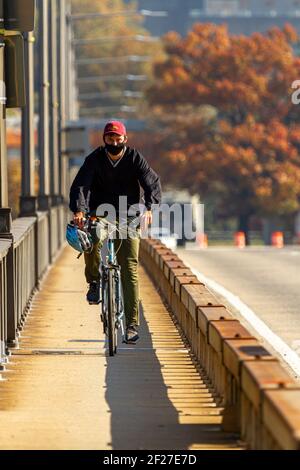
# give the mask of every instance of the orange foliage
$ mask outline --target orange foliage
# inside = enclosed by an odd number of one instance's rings
[[[156,83],[148,90],[148,97],[156,116],[157,128],[163,128],[156,146],[157,161],[163,159],[160,164],[165,180],[203,195],[211,192],[219,195],[222,201],[223,213],[228,215],[275,214],[291,213],[299,209],[300,187],[300,125],[298,108],[291,103],[292,82],[300,77],[300,59],[294,56],[293,45],[298,39],[297,32],[288,24],[283,29],[273,28],[265,34],[255,33],[248,37],[230,35],[225,25],[205,24],[196,24],[186,37],[181,38],[178,34],[172,32],[165,36],[164,40],[167,59],[156,64],[155,69]],[[208,108],[215,110],[215,117],[210,111],[208,117]]]

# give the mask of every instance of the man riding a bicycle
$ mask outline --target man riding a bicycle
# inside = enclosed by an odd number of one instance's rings
[[[130,218],[129,207],[138,206],[140,202],[140,186],[144,191],[144,199],[145,211],[142,217],[144,226],[152,223],[152,211],[153,205],[159,205],[161,201],[161,184],[158,176],[139,151],[127,145],[127,133],[124,124],[118,121],[111,121],[106,124],[103,135],[104,145],[99,147],[86,157],[71,186],[69,208],[74,214],[73,221],[81,229],[85,215],[99,216],[99,206],[112,207],[116,215],[116,220],[120,226],[124,220],[124,214],[130,227]],[[132,230],[126,230],[126,236],[117,234],[116,246],[117,260],[121,267],[121,275],[124,298],[124,306],[126,322],[126,338],[129,342],[138,340],[139,312],[138,255],[139,257],[140,226],[138,225],[132,235]],[[87,301],[91,304],[98,304],[100,300],[100,272],[99,268],[101,256],[100,250],[107,234],[104,230],[104,235],[95,243],[90,253],[84,253],[85,265],[85,275],[89,288],[87,294]],[[120,198],[124,201],[126,197],[126,215],[120,207]],[[105,228],[105,217],[101,217],[102,223]]]

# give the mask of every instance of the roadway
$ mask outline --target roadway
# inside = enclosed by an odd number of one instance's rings
[[[196,249],[191,245],[187,245],[186,249],[180,248],[176,250],[179,256],[188,264],[197,271],[211,289],[216,282],[217,294],[233,313],[249,328],[255,331],[257,336],[265,343],[266,338],[257,333],[256,327],[258,323],[249,314],[249,322],[247,318],[247,306],[281,339],[295,352],[300,356],[300,277],[299,273],[300,261],[300,247],[287,247],[280,249],[269,247],[250,247],[243,249],[232,247],[213,247],[205,249]],[[236,296],[234,306],[229,302],[230,294]],[[223,293],[219,286],[224,287],[228,292]],[[274,346],[275,339],[270,338],[271,346]],[[246,311],[245,315],[241,316],[241,310]],[[213,280],[210,286],[209,280]]]

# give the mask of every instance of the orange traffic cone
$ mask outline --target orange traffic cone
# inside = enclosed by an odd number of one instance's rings
[[[245,233],[241,231],[237,232],[236,232],[234,236],[235,246],[237,246],[239,248],[245,248],[246,244],[245,235]]]
[[[281,248],[284,246],[284,242],[283,233],[279,231],[277,231],[272,233],[271,242],[272,242],[272,246],[279,248]]]
[[[206,234],[202,232],[200,233],[198,233],[196,237],[196,241],[197,245],[201,248],[207,248],[208,246],[208,239],[207,234]]]

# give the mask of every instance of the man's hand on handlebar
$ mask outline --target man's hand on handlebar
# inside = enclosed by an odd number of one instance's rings
[[[77,225],[81,230],[83,227],[84,223],[83,218],[84,220],[84,213],[82,212],[76,212],[73,217],[73,220],[76,226]]]
[[[152,224],[153,218],[152,212],[151,210],[147,210],[141,217],[141,227],[142,231],[147,231],[148,226]],[[73,220],[75,225],[76,225],[81,229],[83,228],[84,224],[84,220],[85,216],[84,212],[75,212],[73,216]]]
[[[153,217],[151,210],[147,210],[141,217],[141,224],[140,222],[141,232],[142,236],[146,236],[146,235],[148,232],[148,227],[151,223],[152,225]]]
[[[147,226],[151,224],[152,224],[153,218],[152,212],[151,210],[147,210],[143,215],[142,217],[144,222],[145,226]]]

